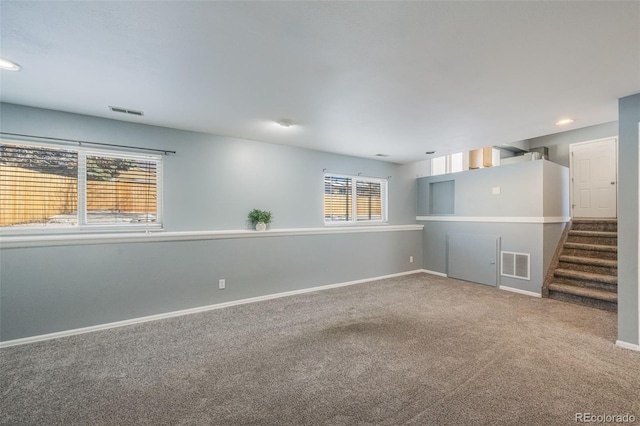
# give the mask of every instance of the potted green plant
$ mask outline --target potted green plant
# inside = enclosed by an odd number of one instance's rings
[[[272,221],[272,212],[258,209],[253,209],[248,215],[248,219],[257,231],[262,231],[266,230],[267,225]]]

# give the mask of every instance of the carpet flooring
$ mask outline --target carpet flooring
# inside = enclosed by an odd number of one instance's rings
[[[0,423],[8,425],[489,425],[574,425],[576,413],[635,416],[635,425],[640,421],[640,353],[616,347],[616,314],[548,299],[533,298],[480,285],[424,274],[416,274],[234,307],[14,347],[0,349],[1,387]]]

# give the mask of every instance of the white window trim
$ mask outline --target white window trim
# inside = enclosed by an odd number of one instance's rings
[[[69,234],[125,232],[160,231],[164,229],[162,224],[163,212],[163,190],[162,155],[111,150],[89,147],[61,144],[54,144],[43,142],[36,142],[11,139],[0,139],[3,143],[37,148],[62,149],[78,152],[78,224],[71,226],[52,226],[48,227],[38,226],[0,227],[0,234],[8,236],[29,235],[50,235]],[[138,224],[87,224],[86,207],[86,177],[83,170],[80,166],[82,157],[84,162],[87,155],[102,155],[116,158],[140,160],[146,159],[157,161],[156,175],[157,179],[157,200],[156,223]]]
[[[323,182],[328,177],[347,178],[351,179],[352,191],[352,219],[348,221],[328,221],[324,219],[325,226],[360,226],[383,225],[388,224],[388,179],[357,175],[352,175],[332,173],[325,173],[323,177]],[[356,185],[357,180],[370,182],[383,183],[384,193],[380,195],[383,199],[382,208],[382,220],[357,220],[357,208]],[[323,184],[323,219],[324,217],[324,182]]]

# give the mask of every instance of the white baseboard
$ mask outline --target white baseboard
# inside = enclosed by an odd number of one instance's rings
[[[508,291],[525,295],[534,297],[541,298],[541,294],[535,292],[524,290],[514,288],[505,286],[499,286],[499,289],[502,290]]]
[[[239,305],[263,301],[318,291],[364,283],[374,281],[425,272],[421,269],[404,272],[352,281],[307,288],[244,299],[187,309],[131,319],[81,328],[11,340],[0,342],[0,348],[9,347],[53,339],[126,326],[141,323],[197,313]]]
[[[616,345],[621,347],[627,349],[640,352],[640,345],[633,344],[626,342],[618,340],[616,341]]]
[[[447,274],[439,272],[429,270],[425,269],[422,269],[421,272],[434,275],[443,277],[447,277]]]

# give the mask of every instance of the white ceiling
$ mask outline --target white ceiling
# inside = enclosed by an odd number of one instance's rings
[[[425,150],[436,150],[440,154],[517,141],[565,130],[617,120],[617,98],[640,92],[640,2],[178,2],[8,2],[0,2],[1,56],[19,63],[23,71],[1,73],[1,101],[12,103],[296,146],[370,158],[377,153],[389,154],[388,161],[403,163],[426,159]],[[109,111],[108,105],[144,111],[144,117],[126,116]],[[553,123],[563,117],[575,117],[576,123],[560,129]],[[291,118],[295,124],[287,130],[274,124],[275,119]]]

